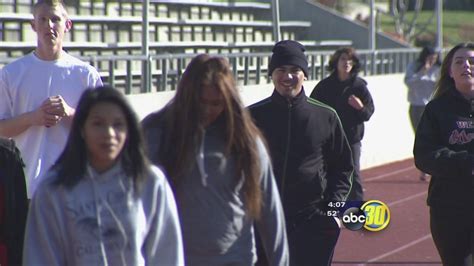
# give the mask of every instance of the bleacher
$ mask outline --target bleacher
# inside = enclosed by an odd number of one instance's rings
[[[217,2],[182,0],[151,0],[148,11],[149,23],[149,50],[151,55],[213,53],[225,54],[270,52],[273,45],[273,27],[271,17],[271,7],[269,3]],[[73,28],[66,36],[65,49],[72,54],[81,57],[125,56],[142,54],[143,8],[143,0],[105,0],[101,1],[91,0],[69,0],[68,10],[73,23]],[[0,67],[4,61],[21,56],[33,50],[36,43],[36,35],[31,28],[31,7],[35,0],[0,0]],[[282,39],[300,40],[309,50],[330,50],[342,45],[350,45],[351,41],[321,41],[309,39],[305,31],[312,26],[309,21],[280,21]],[[140,72],[142,68],[142,61],[127,64],[128,69],[121,64],[104,61],[96,64],[107,82],[110,78],[127,80],[123,75]],[[152,64],[151,72],[158,87],[163,77],[162,64],[157,62]],[[242,68],[242,64],[236,66]],[[142,76],[137,74],[138,79]]]
[[[149,10],[149,33],[151,43],[165,42],[167,50],[163,51],[161,45],[152,45],[151,50],[156,53],[169,52],[184,53],[188,52],[195,53],[196,49],[203,48],[206,53],[213,47],[220,48],[219,52],[227,52],[231,51],[248,52],[261,51],[268,48],[267,43],[273,40],[272,32],[273,28],[269,15],[271,11],[269,4],[255,3],[225,3],[199,2],[172,0],[152,0]],[[142,1],[116,1],[106,0],[99,2],[92,0],[76,0],[77,4],[69,7],[73,26],[71,32],[66,35],[66,41],[74,43],[69,46],[70,53],[83,54],[82,44],[87,43],[85,50],[92,51],[102,54],[106,51],[126,50],[131,54],[135,51],[140,51],[136,44],[142,41]],[[10,56],[15,54],[14,47],[18,45],[20,53],[28,52],[30,47],[24,42],[30,42],[34,44],[35,36],[30,26],[32,17],[26,6],[31,5],[31,0],[3,0],[0,4],[0,46],[10,48],[0,52]],[[304,40],[305,30],[312,25],[306,21],[281,21],[282,38]],[[308,45],[316,47],[318,43],[309,41]],[[188,45],[194,41],[194,45]]]

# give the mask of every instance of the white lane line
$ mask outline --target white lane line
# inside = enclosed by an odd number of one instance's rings
[[[380,255],[367,261],[366,263],[372,263],[397,253],[417,244],[427,239],[431,239],[431,234],[428,234],[420,238],[410,242],[400,247],[393,250]],[[408,197],[386,204],[391,207],[424,195],[427,194],[426,190],[425,192],[418,193]],[[361,265],[365,265],[367,264],[363,264]]]
[[[413,166],[409,166],[411,167],[408,167],[391,172],[380,175],[373,177],[365,179],[362,180],[365,182],[377,180],[390,176],[394,175],[407,171],[415,169],[415,167]]]
[[[380,255],[374,258],[368,260],[366,263],[371,263],[376,262],[382,259],[404,250],[421,242],[431,238],[431,233],[420,238],[410,242],[400,247],[393,250]],[[383,178],[401,173],[415,169],[416,169],[413,165],[405,168],[373,177],[364,179],[365,182],[370,181],[378,180]],[[390,203],[386,204],[391,207],[427,194],[427,192],[425,191]],[[359,264],[362,265],[367,265],[365,264]]]
[[[426,192],[428,191],[424,191],[404,198],[387,204],[388,206],[392,207],[399,204],[413,199],[418,197],[423,196],[428,193]]]
[[[408,248],[415,245],[432,237],[431,234],[428,234],[424,236],[409,243],[391,251],[378,256],[367,261],[366,263],[370,263],[375,262],[392,255]]]

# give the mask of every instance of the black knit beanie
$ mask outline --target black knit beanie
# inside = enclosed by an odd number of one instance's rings
[[[300,43],[295,41],[289,40],[284,40],[276,43],[272,50],[273,54],[269,63],[268,70],[269,76],[271,76],[273,71],[277,68],[283,65],[293,65],[301,68],[307,78],[308,76],[308,62],[304,53],[305,47]]]

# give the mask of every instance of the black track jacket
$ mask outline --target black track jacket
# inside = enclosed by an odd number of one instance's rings
[[[474,100],[467,101],[456,89],[452,88],[444,94],[428,103],[417,129],[414,147],[415,164],[422,171],[432,175],[428,193],[428,205],[435,207],[442,207],[464,209],[472,211],[474,199],[474,177],[473,173],[474,165]]]
[[[344,201],[349,193],[351,186],[353,167],[351,151],[340,121],[335,111],[328,106],[306,96],[304,90],[290,102],[275,90],[271,96],[251,106],[250,110],[257,125],[263,133],[268,144],[272,160],[274,172],[283,203],[285,214],[290,221],[311,215],[322,210],[326,201]]]

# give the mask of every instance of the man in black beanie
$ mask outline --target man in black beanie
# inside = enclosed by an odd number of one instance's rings
[[[272,79],[275,89],[271,96],[251,106],[250,110],[257,124],[266,138],[271,156],[275,175],[285,212],[288,238],[290,250],[290,265],[330,265],[340,231],[340,223],[337,217],[332,216],[334,212],[328,212],[328,203],[345,201],[351,187],[353,166],[350,148],[339,119],[335,111],[322,103],[307,97],[304,91],[303,83],[308,77],[308,63],[304,53],[305,49],[303,45],[295,41],[285,40],[275,44],[268,68],[268,72]]]

